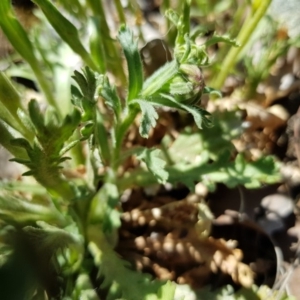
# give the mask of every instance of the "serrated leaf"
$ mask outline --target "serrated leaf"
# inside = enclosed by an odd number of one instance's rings
[[[131,104],[138,104],[140,107],[142,114],[140,127],[139,128],[139,132],[142,137],[147,138],[148,138],[150,129],[155,127],[157,118],[158,120],[158,115],[153,105],[150,103],[144,100],[135,100],[131,102],[133,103]]]
[[[81,107],[80,102],[81,104],[81,100],[83,97],[82,93],[79,91],[78,87],[74,86],[76,85],[71,85],[71,87],[72,101],[74,106]]]
[[[75,87],[76,86],[71,87],[72,91],[76,97],[81,98],[82,98],[82,96],[86,97],[87,100],[90,101],[94,102],[94,98],[96,89],[96,83],[95,74],[89,69],[91,68],[86,67],[86,68],[81,71],[83,72],[80,72],[76,70],[75,69],[74,74],[72,77],[76,82],[80,88],[81,92]]]
[[[33,99],[29,101],[28,108],[30,118],[38,133],[43,134],[47,134],[44,122],[44,117],[41,112],[38,102],[35,100]]]
[[[85,96],[89,98],[90,100],[94,101],[95,94],[96,90],[96,75],[90,68],[86,66],[84,69],[84,74],[86,79],[87,85],[87,93]]]
[[[56,128],[60,126],[60,122],[61,122],[60,118],[55,108],[48,106],[45,111],[43,116],[44,120],[45,127],[46,127],[48,131],[56,130]],[[66,119],[69,121],[69,115],[66,115],[65,118]]]
[[[110,106],[113,109],[116,119],[119,120],[121,113],[122,105],[121,107],[121,102],[117,93],[116,90],[115,86],[111,86],[107,77],[105,76],[104,76],[101,81],[101,86],[98,90],[98,94],[102,96],[104,98],[106,105]]]
[[[132,270],[129,263],[121,259],[119,255],[114,251],[105,238],[100,229],[95,226],[90,226],[88,235],[90,242],[88,246],[89,250],[93,257],[95,265],[99,267],[99,275],[104,279],[100,288],[107,289],[106,300],[125,299],[147,299],[146,297],[152,296],[156,300],[161,298],[157,298],[157,293],[160,287],[166,283],[159,280],[151,281],[151,276],[148,274],[144,274]]]
[[[155,177],[159,183],[165,184],[167,181],[169,175],[167,171],[165,170],[166,162],[160,157],[162,157],[162,153],[160,149],[151,149],[143,148],[145,149],[140,149],[139,153],[137,154],[137,158],[142,161],[146,164],[148,169]]]
[[[22,138],[16,138],[12,140],[11,139],[11,143],[13,146],[20,147],[24,148],[27,152],[32,151],[32,148],[30,144],[26,139]]]
[[[134,40],[132,31],[128,29],[125,25],[120,27],[118,37],[125,55],[127,61],[128,71],[128,90],[127,101],[131,101],[137,97],[141,91],[143,84],[143,70],[142,63],[138,48],[137,41]]]
[[[182,103],[177,101],[174,97],[165,94],[161,94],[159,98],[154,97],[150,99],[151,102],[155,102],[158,104],[162,105],[162,104],[182,110],[187,112],[191,114],[193,117],[196,124],[199,129],[202,129],[202,123],[203,123],[207,126],[211,126],[210,113],[199,107],[190,105],[186,105]]]
[[[47,257],[46,253],[53,255],[58,249],[62,249],[67,248],[70,244],[74,244],[80,250],[83,246],[83,238],[79,234],[71,233],[64,229],[59,228],[55,226],[50,225],[43,221],[38,221],[37,224],[40,227],[26,226],[23,230],[33,239],[34,239],[36,244],[40,251],[42,251]]]

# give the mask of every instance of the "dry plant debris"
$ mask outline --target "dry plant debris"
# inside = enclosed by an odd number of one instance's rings
[[[242,262],[243,254],[241,250],[236,247],[236,242],[210,237],[210,233],[213,217],[207,205],[197,196],[193,195],[179,201],[170,197],[165,198],[158,196],[149,201],[144,199],[138,207],[131,207],[129,211],[125,211],[122,215],[122,226],[120,230],[120,240],[117,250],[124,258],[128,260],[139,270],[152,273],[159,279],[173,280],[181,284],[189,284],[194,288],[199,288],[209,283],[213,275],[223,276],[228,274],[235,284],[245,287],[251,287],[254,281],[254,273],[249,266]],[[133,193],[127,202],[134,201],[134,197],[143,197],[140,193]]]

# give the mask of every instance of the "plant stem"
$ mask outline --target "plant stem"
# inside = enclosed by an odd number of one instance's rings
[[[239,54],[245,46],[256,27],[258,23],[264,15],[270,4],[272,0],[266,0],[261,2],[254,15],[248,17],[245,22],[236,40],[242,45],[237,48],[231,48],[222,65],[222,68],[216,79],[210,85],[217,89],[221,89],[224,83],[224,82],[228,75],[232,70],[238,58]]]
[[[121,148],[123,140],[127,131],[134,121],[139,111],[140,110],[135,107],[131,109],[130,109],[128,114],[126,118],[124,120],[116,129],[116,139],[113,156],[113,160],[112,167],[114,171],[116,171],[118,167],[118,163],[119,161]]]
[[[100,154],[101,158],[103,161],[104,165],[109,165],[111,158],[110,147],[108,141],[108,134],[106,129],[103,123],[103,118],[99,110],[97,110],[96,112],[96,116],[95,125],[96,123],[95,132],[96,142],[98,145],[100,149]]]
[[[232,24],[230,29],[229,30],[229,35],[230,37],[237,36],[242,23],[242,19],[249,4],[246,0],[242,5],[238,5],[236,4],[237,7],[235,7],[236,11],[233,18],[233,24]],[[229,50],[232,46],[226,43],[224,43],[218,53],[215,61],[218,63],[218,62],[222,62],[226,56]]]
[[[122,5],[121,4],[120,0],[114,0],[114,1],[119,17],[120,24],[121,23],[125,24],[126,22],[126,20]]]

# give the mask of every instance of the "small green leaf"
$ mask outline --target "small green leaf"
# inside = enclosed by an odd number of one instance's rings
[[[83,97],[82,93],[79,91],[78,87],[74,86],[76,85],[71,85],[71,92],[72,98],[71,100],[74,106],[81,107],[80,102],[80,101]]]
[[[83,245],[83,241],[82,237],[78,234],[73,233],[63,229],[61,229],[55,226],[50,225],[43,221],[37,221],[37,225],[41,228],[30,226],[26,226],[23,230],[30,236],[34,239],[38,247],[43,253],[47,252],[53,255],[58,249],[62,249],[67,247],[71,244],[75,244],[80,249]]]
[[[36,100],[32,99],[29,103],[28,105],[28,109],[30,117],[30,118],[36,129],[38,133],[43,134],[47,134],[44,122],[44,117],[41,112],[38,102]]]
[[[94,100],[96,89],[96,75],[89,67],[85,67],[82,71],[83,72],[79,72],[75,69],[74,74],[72,77],[77,83],[79,87],[80,87],[81,93],[79,91],[73,88],[74,95],[78,97],[80,97],[80,95],[82,93],[83,96],[87,98],[87,100],[92,101],[90,102],[95,102],[95,98]]]
[[[174,282],[169,281],[159,288],[157,296],[157,300],[173,300],[174,298],[176,286]]]
[[[32,151],[32,148],[30,144],[26,139],[22,138],[16,138],[12,140],[11,143],[14,146],[20,147],[24,148],[27,152]]]
[[[94,131],[94,124],[92,122],[90,122],[86,124],[85,123],[84,127],[81,128],[80,133],[84,139],[88,139]]]
[[[155,280],[151,281],[151,275],[134,271],[133,271],[128,262],[121,259],[119,255],[116,253],[108,242],[103,233],[97,226],[89,226],[88,230],[89,240],[88,248],[94,260],[94,264],[99,268],[99,274],[102,279],[100,288],[106,290],[106,300],[125,299],[130,300],[147,299],[148,296],[156,297],[151,299],[157,300],[158,289],[166,283],[163,281]],[[168,291],[172,293],[173,289],[169,286],[167,286]],[[161,290],[162,295],[165,295],[166,289]],[[164,298],[168,300],[171,298]]]
[[[141,91],[143,84],[143,72],[142,63],[138,48],[137,41],[134,41],[133,37],[133,33],[124,25],[120,27],[118,37],[124,52],[127,61],[129,81],[128,84],[128,91],[127,100],[128,102],[138,97],[138,96]]]
[[[166,9],[165,15],[176,27],[179,21],[179,16],[174,10],[170,9],[168,9],[167,11]]]
[[[74,91],[76,95],[76,96],[80,96],[82,92],[82,95],[85,95],[85,97],[88,93],[87,81],[84,75],[80,72],[76,70],[75,69],[74,74],[72,77],[76,82],[80,88],[81,92],[81,93],[80,93],[78,89]]]
[[[91,203],[90,215],[89,217],[91,222],[94,223],[98,222],[102,224],[103,231],[108,233],[114,233],[115,229],[119,228],[121,224],[120,217],[120,213],[117,209],[119,202],[119,193],[117,188],[114,184],[107,182],[103,186],[99,191],[94,197]]]
[[[26,166],[31,165],[31,161],[29,160],[23,159],[13,158],[8,161],[10,161],[15,162],[26,165]]]
[[[191,114],[193,117],[196,124],[199,129],[202,129],[202,123],[203,123],[207,126],[211,126],[210,114],[206,111],[203,109],[199,107],[190,105],[186,105],[182,103],[177,101],[175,98],[170,95],[165,94],[161,94],[160,97],[153,97],[148,101],[155,103],[159,105],[164,105],[178,109],[185,111]]]
[[[207,94],[214,95],[220,98],[222,98],[222,94],[220,90],[214,89],[215,88],[205,86],[203,90],[203,94]]]
[[[145,149],[141,149],[137,155],[137,158],[142,161],[146,164],[148,169],[156,178],[158,182],[164,184],[167,182],[169,174],[168,173],[165,169],[166,163],[161,157],[163,156],[161,150],[159,149],[151,149],[143,148]]]
[[[106,105],[110,107],[114,112],[117,121],[118,120],[119,120],[121,113],[122,108],[120,99],[119,99],[115,86],[111,86],[107,77],[103,76],[99,78],[99,84],[97,94],[104,98]]]
[[[239,47],[241,45],[235,40],[237,39],[232,39],[228,36],[225,36],[213,35],[211,38],[206,41],[205,45],[208,47],[212,45],[216,44],[220,42],[223,42],[230,45],[235,47]]]
[[[140,107],[142,114],[141,124],[139,130],[140,135],[145,138],[148,138],[150,129],[155,127],[157,118],[158,120],[158,115],[153,105],[150,103],[144,100],[135,100],[131,102],[133,104],[137,103]]]
[[[65,156],[67,157],[60,157],[56,163],[59,164],[65,161],[73,159],[70,157]]]

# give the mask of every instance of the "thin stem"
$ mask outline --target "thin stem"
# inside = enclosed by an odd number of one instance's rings
[[[123,8],[121,4],[120,0],[114,0],[115,5],[118,13],[120,23],[121,23],[125,24],[126,22],[126,18],[124,13]]]
[[[242,19],[246,10],[247,6],[249,5],[247,1],[246,1],[241,5],[237,5],[235,14],[234,15],[233,20],[233,24],[232,24],[230,29],[229,30],[229,35],[230,37],[237,36],[240,28],[241,27]],[[224,59],[229,50],[232,46],[226,43],[225,42],[222,46],[222,47],[217,55],[217,59],[214,61],[218,62],[222,62]]]
[[[95,131],[96,141],[100,149],[100,155],[102,160],[105,165],[109,165],[109,163],[111,159],[110,146],[108,142],[108,133],[103,123],[103,118],[99,110],[97,110],[96,113],[96,118],[95,125],[96,123]]]
[[[137,108],[132,108],[129,112],[127,116],[124,120],[116,129],[116,139],[113,156],[113,160],[112,167],[115,172],[118,168],[118,164],[120,156],[121,147],[126,133],[134,121],[139,111]]]
[[[237,187],[239,192],[240,197],[240,201],[239,216],[239,221],[243,221],[244,217],[245,209],[245,199],[243,190],[241,186],[240,185]]]
[[[256,27],[259,22],[264,15],[270,4],[272,0],[266,0],[262,1],[260,5],[256,11],[253,16],[249,16],[246,20],[237,38],[237,40],[241,46],[237,48],[231,48],[222,65],[222,68],[215,81],[211,85],[217,89],[221,89],[224,83],[224,82],[228,75],[232,70],[238,58],[239,54],[245,46]]]

